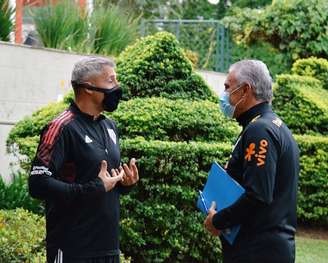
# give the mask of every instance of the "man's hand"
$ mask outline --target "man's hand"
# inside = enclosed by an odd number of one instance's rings
[[[136,165],[136,160],[133,158],[132,158],[129,163],[129,167],[127,164],[123,164],[124,175],[122,180],[121,183],[124,186],[130,186],[136,184],[139,179],[138,169]]]
[[[104,159],[101,163],[101,168],[99,173],[98,176],[102,181],[107,192],[114,188],[117,182],[122,180],[124,172],[123,169],[118,173],[113,173],[112,171],[112,175],[111,177],[107,170],[107,163]]]
[[[204,222],[204,225],[205,227],[212,235],[217,236],[220,234],[220,231],[214,227],[212,223],[213,217],[216,213],[217,213],[215,209],[216,207],[216,203],[214,202],[212,202],[210,209],[208,211],[208,215]]]

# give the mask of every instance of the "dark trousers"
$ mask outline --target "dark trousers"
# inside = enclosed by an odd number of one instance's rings
[[[289,235],[282,233],[274,233],[264,233],[257,236],[250,236],[246,239],[242,240],[240,239],[232,246],[224,241],[222,242],[223,248],[223,262],[226,263],[295,263],[295,245],[294,236]]]

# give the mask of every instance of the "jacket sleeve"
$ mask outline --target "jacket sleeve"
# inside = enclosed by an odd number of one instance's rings
[[[60,180],[60,173],[66,160],[69,158],[70,143],[68,133],[65,126],[60,128],[55,126],[54,127],[50,124],[45,128],[41,134],[40,142],[38,146],[36,155],[32,165],[28,183],[29,183],[29,191],[31,196],[43,200],[60,200],[68,202],[77,197],[98,195],[105,192],[104,186],[100,178],[97,178],[85,184],[69,183]]]
[[[279,148],[277,141],[272,133],[262,122],[253,125],[248,129],[247,129],[242,139],[242,153],[241,153],[243,172],[243,184],[245,188],[245,193],[232,205],[215,214],[213,218],[213,225],[218,229],[224,229],[239,224],[241,224],[248,219],[248,216],[253,214],[259,209],[270,204],[273,200],[273,196]]]
[[[121,194],[125,195],[131,192],[131,191],[134,187],[136,185],[127,186],[123,186],[120,182],[118,185],[118,189],[120,193]]]

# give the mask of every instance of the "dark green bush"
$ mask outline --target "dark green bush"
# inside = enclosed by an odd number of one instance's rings
[[[202,244],[210,244],[209,236],[204,233],[201,224],[203,219],[195,207],[195,203],[197,196],[197,190],[203,186],[211,163],[215,160],[222,164],[227,161],[231,150],[231,144],[210,144],[198,142],[177,142],[147,141],[143,139],[135,139],[122,141],[122,156],[137,156],[141,179],[134,191],[128,196],[122,197],[122,223],[123,251],[133,258],[134,262],[215,262],[216,251],[210,254]],[[328,225],[328,210],[327,206],[328,198],[328,138],[321,136],[295,136],[301,150],[300,164],[301,170],[299,183],[298,204],[298,217],[300,222],[306,222],[324,225]]]
[[[300,163],[301,170],[300,171],[300,177],[298,197],[298,218],[300,222],[311,224],[323,225],[327,226],[328,224],[328,169],[328,138],[323,136],[296,136],[301,152]]]
[[[138,136],[142,136],[147,139],[156,140],[185,141],[218,141],[223,142],[230,141],[237,136],[239,129],[236,123],[225,119],[218,109],[218,104],[208,101],[171,100],[163,98],[140,98],[131,100],[121,103],[119,109],[112,114],[112,118],[116,120],[122,138],[132,138]]]
[[[194,99],[208,99],[217,100],[211,90],[199,76],[192,72],[192,64],[185,55],[183,50],[180,46],[174,35],[166,32],[161,32],[154,35],[139,39],[134,45],[128,47],[119,57],[117,63],[117,70],[118,76],[125,94],[125,98],[161,96],[165,97],[174,98],[180,97]]]
[[[0,262],[9,263],[34,263],[45,262],[45,244],[44,240],[45,236],[45,223],[44,218],[22,209],[18,209],[14,210],[0,210]]]
[[[328,90],[328,61],[327,59],[311,57],[310,58],[297,60],[293,65],[292,69],[292,73],[295,74],[303,76],[308,76],[316,78],[322,82],[324,88]]]
[[[133,156],[137,158],[141,177],[138,185],[130,195],[122,197],[122,250],[136,262],[217,262],[220,255],[220,249],[219,240],[210,236],[204,229],[202,223],[204,218],[196,209],[197,190],[203,188],[211,163],[215,160],[222,164],[226,162],[231,150],[231,144],[208,143],[194,142],[189,143],[181,142],[147,141],[143,139],[123,140],[121,144],[122,156]]]
[[[16,174],[12,179],[11,184],[6,184],[0,175],[0,209],[6,209],[6,210],[18,208],[23,208],[31,212],[38,213],[38,214],[43,213],[43,207],[40,201],[34,199],[29,195],[28,191],[27,180],[27,176],[23,174]]]
[[[225,142],[233,140],[238,133],[239,129],[236,123],[225,119],[219,110],[218,104],[208,101],[191,101],[180,99],[174,100],[155,98],[140,98],[122,102],[117,110],[110,115],[117,123],[122,138],[131,138],[139,136],[149,139],[180,141],[216,141]],[[17,123],[10,133],[7,141],[8,151],[14,153],[20,158],[20,154],[25,156],[20,159],[22,168],[29,169],[29,164],[34,157],[41,130],[45,125],[68,106],[68,102],[65,103],[51,104],[39,110],[30,117],[28,117]]]
[[[279,75],[277,78],[274,94],[273,107],[276,112],[296,134],[304,134],[317,133],[325,135],[328,134],[328,91],[322,88],[321,82],[315,78],[292,75]]]

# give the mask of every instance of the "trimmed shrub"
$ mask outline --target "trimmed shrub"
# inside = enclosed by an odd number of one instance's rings
[[[147,141],[141,138],[123,140],[121,144],[123,160],[127,161],[127,157],[133,156],[137,158],[141,177],[137,187],[127,196],[122,196],[122,218],[121,222],[122,228],[122,250],[135,262],[214,262],[220,251],[219,241],[210,237],[203,228],[202,223],[204,218],[197,210],[195,206],[197,191],[204,185],[211,162],[215,160],[223,165],[228,158],[231,150],[231,144],[226,144],[195,142],[177,142]],[[295,136],[301,150],[301,172],[299,186],[298,217],[301,222],[310,222],[318,224],[327,225],[327,217],[328,211],[326,207],[328,195],[327,186],[328,164],[328,139],[324,137],[302,136]],[[208,249],[208,243],[217,248],[209,254]]]
[[[145,97],[160,96],[172,98],[209,99],[217,101],[217,98],[201,77],[192,72],[192,65],[173,34],[165,32],[161,32],[154,35],[139,39],[135,44],[130,46],[118,57],[117,66],[118,77],[121,83],[126,99],[137,97]]]
[[[122,101],[117,111],[110,115],[117,123],[122,138],[131,138],[141,136],[147,139],[154,140],[191,141],[210,141],[231,142],[239,132],[239,128],[235,122],[230,120],[225,119],[219,110],[217,104],[209,101],[189,101],[180,99],[176,100],[172,100],[163,98],[140,98],[128,101]],[[68,99],[66,102],[51,104],[35,112],[32,117],[28,117],[17,123],[10,133],[7,141],[8,151],[14,153],[18,158],[23,169],[30,170],[30,161],[34,158],[39,138],[39,134],[44,126],[68,106]]]
[[[293,132],[297,134],[309,134],[313,133],[328,134],[328,91],[323,89],[320,81],[314,78],[294,75],[279,75],[277,78],[274,94],[273,107],[276,112],[286,123]]]
[[[25,262],[44,262],[45,249],[45,244],[44,240],[45,236],[45,223],[44,218],[22,209],[17,209],[15,210],[0,210],[0,262],[20,263]]]
[[[323,136],[296,136],[296,139],[299,145],[301,153],[300,162],[300,176],[298,198],[298,218],[300,222],[327,226],[328,224],[328,179],[328,138]]]
[[[163,98],[146,98],[142,99],[134,99],[121,103],[119,109],[110,116],[116,120],[122,138],[131,138],[139,136],[152,140],[189,141],[216,141],[225,142],[230,141],[237,136],[239,129],[236,123],[223,117],[218,108],[218,104],[208,101],[171,100]]]
[[[18,174],[13,177],[11,184],[6,184],[0,175],[0,209],[7,209],[23,208],[31,212],[41,214],[44,210],[43,206],[39,200],[34,199],[29,195],[28,191],[27,180],[27,176],[23,174]]]
[[[213,240],[203,232],[201,224],[203,217],[198,212],[195,206],[197,195],[197,190],[202,188],[205,182],[210,165],[213,161],[217,161],[223,165],[228,160],[232,145],[215,143],[211,144],[199,142],[177,142],[147,141],[141,138],[122,141],[122,156],[135,156],[138,160],[138,164],[141,177],[138,185],[130,195],[122,197],[122,225],[123,251],[132,258],[134,262],[214,262],[216,252],[209,253],[201,244],[210,244]],[[327,206],[328,198],[328,138],[321,136],[295,136],[301,150],[300,165],[301,170],[299,183],[298,202],[298,215],[299,221],[322,225],[328,225],[328,210]],[[216,243],[211,247],[217,247]]]
[[[292,73],[295,74],[303,76],[308,76],[316,78],[322,82],[324,88],[328,90],[328,61],[327,59],[311,57],[310,58],[297,60],[293,65],[292,69]]]
[[[205,217],[196,209],[197,190],[202,188],[206,180],[211,163],[215,160],[222,164],[228,159],[232,145],[215,143],[211,144],[199,142],[175,142],[149,141],[139,138],[126,140],[121,142],[122,156],[136,157],[138,161],[140,180],[137,187],[127,196],[122,196],[122,232],[122,249],[126,255],[131,256],[133,262],[216,262],[220,256],[220,245],[219,239],[211,237],[204,229],[202,224]]]

